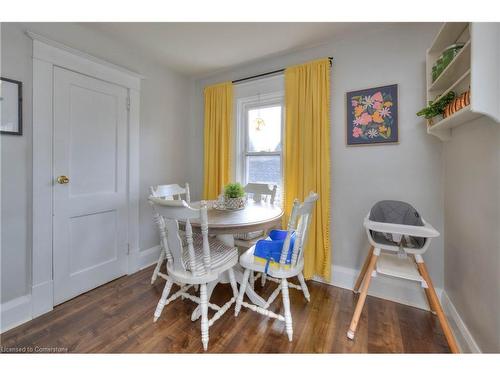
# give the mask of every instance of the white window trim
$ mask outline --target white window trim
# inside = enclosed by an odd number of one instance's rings
[[[284,100],[284,91],[275,91],[277,92],[268,93],[241,98],[237,100],[236,111],[237,115],[236,118],[235,145],[235,175],[236,180],[246,184],[246,156],[257,155],[282,155],[283,149],[285,113]],[[281,120],[282,118],[281,130],[282,152],[246,152],[247,148],[248,134],[247,118],[246,114],[248,109],[259,107],[270,107],[279,104],[282,109]],[[283,157],[281,157],[281,162],[282,182],[283,180]]]

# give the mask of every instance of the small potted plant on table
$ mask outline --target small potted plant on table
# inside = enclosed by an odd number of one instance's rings
[[[239,183],[231,183],[226,185],[224,189],[224,204],[226,209],[232,210],[241,209],[245,207],[245,194],[243,186]]]

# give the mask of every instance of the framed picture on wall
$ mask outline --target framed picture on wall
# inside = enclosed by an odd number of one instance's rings
[[[360,90],[347,92],[346,97],[347,124],[346,125],[346,139],[347,145],[369,145],[389,143],[398,143],[398,84],[383,86]]]
[[[22,82],[2,77],[0,77],[0,133],[5,134],[18,135],[22,135]]]

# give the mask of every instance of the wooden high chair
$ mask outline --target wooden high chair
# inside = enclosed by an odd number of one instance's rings
[[[439,237],[439,232],[421,218],[416,210],[408,203],[396,201],[381,201],[376,204],[364,220],[364,224],[370,245],[370,249],[354,287],[354,292],[357,293],[362,284],[359,297],[347,335],[349,339],[353,340],[366,298],[372,276],[378,274],[391,276],[419,282],[424,289],[431,311],[437,315],[452,353],[459,353],[458,347],[436,293],[422,256],[428,249],[432,238]]]

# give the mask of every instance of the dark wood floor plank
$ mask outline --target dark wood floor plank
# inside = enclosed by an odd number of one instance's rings
[[[426,311],[368,296],[359,324],[355,340],[348,340],[346,334],[358,297],[350,291],[311,281],[307,281],[312,302],[306,303],[301,291],[291,289],[290,294],[294,333],[292,342],[288,341],[283,322],[268,318],[242,307],[239,317],[234,317],[234,306],[210,328],[209,353],[363,353],[369,352],[448,353],[449,349],[436,317]],[[55,307],[53,311],[0,335],[0,343],[5,347],[38,346],[67,348],[68,352],[81,353],[203,353],[200,335],[200,319],[193,323],[189,317],[196,305],[188,300],[177,300],[166,306],[159,320],[154,324],[153,314],[165,282],[159,279],[154,285],[150,285],[151,267],[133,275],[120,278]],[[211,302],[221,305],[232,297],[232,289],[227,285],[218,285],[215,290]],[[268,281],[263,289],[257,281],[255,290],[266,298],[278,285]],[[276,313],[284,313],[280,295],[270,307]]]
[[[368,311],[368,344],[367,351],[371,353],[403,353],[404,351],[399,324],[393,324],[399,320],[398,319],[396,308],[396,303],[389,301],[385,301],[387,302],[382,304],[374,302],[374,298],[369,296],[365,307]]]

